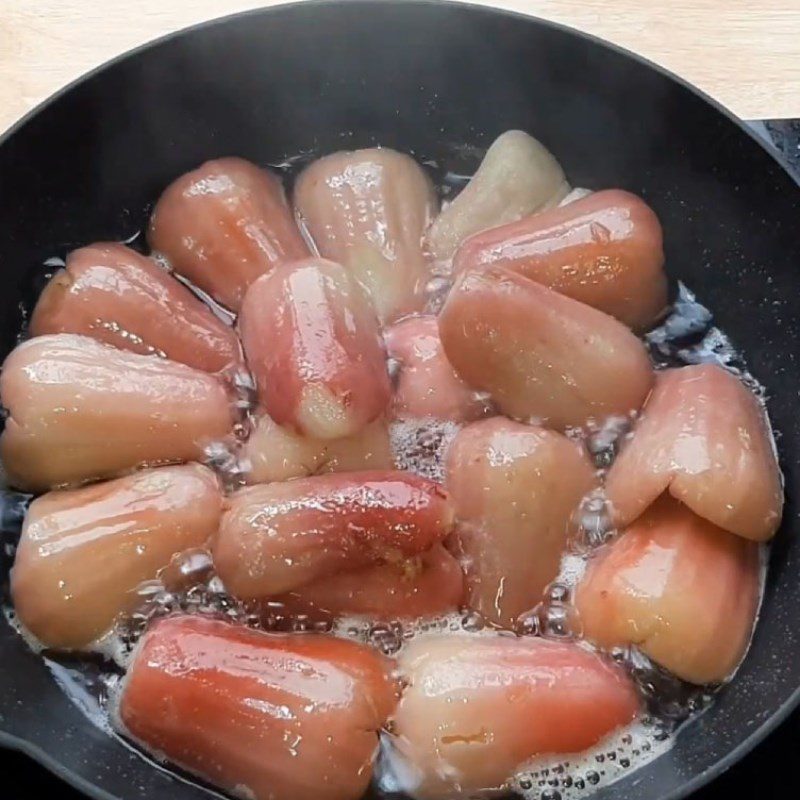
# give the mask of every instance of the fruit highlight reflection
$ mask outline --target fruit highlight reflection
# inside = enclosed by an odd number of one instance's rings
[[[525,132],[509,131],[496,138],[463,190],[440,205],[429,169],[405,154],[381,147],[328,154],[305,166],[292,187],[271,172],[237,157],[209,161],[171,183],[156,203],[148,231],[149,257],[117,243],[101,242],[73,251],[39,296],[26,339],[4,360],[0,386],[6,417],[0,451],[10,486],[32,493],[10,578],[14,611],[24,633],[56,657],[112,656],[125,677],[111,680],[111,722],[140,748],[225,791],[248,800],[358,800],[372,787],[440,800],[514,788],[531,800],[593,789],[654,754],[673,730],[733,675],[750,642],[763,580],[763,544],[777,531],[783,510],[781,477],[768,419],[759,400],[717,347],[722,336],[685,287],[669,307],[659,206],[619,189],[573,190],[553,154]]]

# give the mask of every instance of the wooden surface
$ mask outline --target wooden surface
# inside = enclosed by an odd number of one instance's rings
[[[800,117],[800,0],[497,0],[489,4],[526,12],[582,29],[640,53],[677,73],[709,93],[743,118]],[[111,0],[0,0],[0,131],[47,96],[91,68],[128,49],[163,34],[215,16],[271,4],[268,0],[138,0],[134,3]]]

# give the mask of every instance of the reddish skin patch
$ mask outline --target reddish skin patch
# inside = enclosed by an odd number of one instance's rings
[[[664,262],[662,229],[655,213],[639,197],[621,190],[607,190],[594,193],[562,207],[553,208],[472,236],[461,245],[454,258],[454,272],[492,265],[508,269],[613,316],[635,330],[645,330],[667,307],[667,285],[663,267]]]
[[[420,637],[400,653],[400,671],[407,684],[393,720],[398,754],[407,758],[419,783],[407,788],[421,799],[469,796],[481,790],[499,788],[524,761],[541,754],[581,752],[635,717],[639,706],[635,690],[624,672],[598,655],[575,644],[554,642],[532,637],[479,636],[440,636]]]
[[[459,422],[474,420],[486,414],[486,404],[475,397],[475,393],[459,377],[447,359],[440,341],[437,320],[431,316],[408,318],[387,329],[384,335],[389,356],[398,361],[398,372],[392,405],[392,413],[395,418],[419,418],[428,417]]]
[[[453,510],[446,492],[436,483],[409,473],[397,471],[372,471],[323,475],[246,488],[231,495],[214,548],[214,561],[226,587],[238,597],[257,598],[284,593],[341,571],[357,569],[385,561],[396,561],[422,553],[444,538],[452,528]]]
[[[15,610],[22,623],[46,646],[58,649],[81,649],[106,632],[120,614],[130,611],[143,600],[134,591],[143,581],[155,579],[176,553],[205,546],[216,532],[222,510],[222,497],[216,477],[208,468],[195,464],[141,471],[119,479],[72,490],[53,491],[36,499],[28,509],[11,573],[11,589]]]
[[[223,305],[237,312],[249,285],[276,265],[308,257],[311,253],[296,224],[286,199],[281,181],[276,176],[241,158],[223,158],[207,162],[173,182],[160,197],[150,221],[148,240],[152,250],[164,254],[174,269]]]
[[[329,636],[269,634],[207,618],[187,616],[158,620],[145,635],[125,681],[118,712],[126,733],[146,747],[228,792],[244,788],[257,800],[358,800],[367,789],[378,744],[377,733],[395,705],[398,690],[390,676],[391,663],[371,648]]]
[[[635,644],[649,657],[683,679],[697,684],[720,682],[732,673],[744,655],[754,623],[758,602],[760,566],[757,544],[723,531],[665,494],[641,517],[592,559],[575,595],[586,637],[604,648]]]
[[[82,334],[122,349],[141,354],[157,354],[206,372],[217,372],[236,365],[241,359],[241,350],[235,331],[223,322],[188,289],[152,260],[119,243],[98,243],[71,252],[66,259],[66,267],[55,274],[40,296],[31,318],[30,329],[32,336],[61,333]]]
[[[390,387],[385,360],[386,356],[375,313],[366,294],[342,266],[322,259],[309,259],[280,267],[255,282],[248,291],[242,306],[239,327],[248,363],[256,380],[260,401],[274,421],[306,435],[326,439],[336,439],[354,435],[382,414],[390,399]],[[322,403],[313,399],[321,394],[326,400]]]
[[[293,592],[275,597],[275,600],[283,603],[288,613],[300,613],[323,619],[347,615],[360,615],[383,621],[410,620],[444,614],[458,609],[464,597],[464,581],[460,563],[440,544],[434,544],[432,548],[416,557],[395,563],[382,564],[336,574],[301,587]]]
[[[439,331],[445,353],[461,378],[473,388],[489,392],[503,414],[525,420],[533,418],[548,426],[558,428],[582,425],[589,419],[626,414],[641,407],[653,383],[653,370],[645,348],[629,329],[610,316],[515,273],[492,265],[460,274],[439,317]]]
[[[631,437],[608,473],[606,491],[616,525],[623,526],[634,520],[665,491],[714,524],[740,536],[757,541],[769,540],[780,525],[783,506],[783,489],[768,422],[763,408],[753,394],[734,375],[715,365],[697,365],[661,371]]]

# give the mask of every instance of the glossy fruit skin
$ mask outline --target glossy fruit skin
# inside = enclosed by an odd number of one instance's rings
[[[61,650],[83,649],[110,629],[119,615],[131,611],[141,600],[134,591],[144,581],[154,579],[178,552],[206,545],[216,532],[222,510],[222,496],[215,475],[205,467],[195,464],[146,470],[122,478],[77,489],[50,492],[33,501],[26,516],[11,573],[11,592],[16,614],[23,625],[45,646]]]
[[[653,372],[645,346],[626,326],[607,315],[522,276],[499,267],[491,266],[462,273],[455,283],[439,317],[439,333],[447,357],[461,378],[475,389],[488,392],[501,411],[511,417],[560,429],[639,410],[653,383]]]
[[[456,512],[457,524],[451,547],[465,565],[468,589],[467,604],[492,623],[510,628],[521,613],[533,608],[541,600],[545,587],[556,578],[569,535],[575,528],[575,517],[580,501],[596,484],[595,470],[582,447],[558,433],[498,417],[468,425],[457,434],[447,454],[446,486],[451,495]]]
[[[434,544],[430,549],[417,556],[394,563],[386,563],[333,575],[305,585],[285,595],[278,596],[276,600],[283,603],[289,612],[306,614],[313,618],[357,615],[380,621],[414,620],[456,611],[462,604],[464,596],[464,579],[460,563],[440,544]]]
[[[461,245],[454,259],[454,273],[491,264],[516,272],[612,316],[637,331],[646,330],[667,307],[667,284],[664,272],[663,234],[658,218],[641,198],[621,190],[606,190],[593,193],[564,206],[547,210],[472,236]]]
[[[311,252],[295,223],[280,181],[277,177],[241,158],[222,158],[206,162],[196,169],[179,177],[163,193],[155,206],[148,231],[148,241],[152,249],[166,257],[173,269],[229,309],[237,312],[249,284],[277,265],[310,256]]]
[[[322,578],[384,561],[396,561],[422,553],[446,536],[452,528],[453,510],[446,492],[436,483],[409,473],[397,471],[368,471],[314,476],[291,481],[254,486],[239,491],[230,497],[214,548],[214,558],[219,574],[228,590],[238,597],[257,598],[284,593]]]
[[[180,616],[158,620],[145,634],[124,683],[117,716],[124,732],[150,751],[167,758],[222,789],[259,800],[358,800],[367,788],[378,743],[377,733],[396,703],[396,688],[390,676],[390,663],[377,652],[362,645],[328,636],[270,634],[199,616]]]
[[[430,418],[460,422],[477,419],[487,414],[487,404],[461,380],[447,359],[440,342],[437,319],[432,316],[409,317],[387,329],[384,334],[389,358],[396,360],[397,370],[392,405],[392,415],[396,418]]]
[[[217,377],[162,358],[125,352],[85,337],[69,334],[34,337],[15,348],[4,363],[0,377],[0,397],[9,414],[0,442],[0,454],[11,486],[35,492],[120,474],[141,466],[153,466],[171,462],[203,460],[206,445],[230,435],[235,411],[223,384]]]
[[[246,483],[251,484],[265,483],[331,472],[344,472],[391,469],[393,464],[388,428],[384,420],[376,420],[354,435],[340,439],[319,439],[303,436],[275,423],[267,414],[262,412],[258,415],[252,432],[240,452]]]
[[[275,421],[303,435],[323,439],[337,439],[355,435],[385,412],[391,394],[384,347],[378,323],[368,297],[353,277],[341,265],[322,259],[308,259],[278,267],[255,282],[245,296],[239,321],[239,328],[248,364],[255,378],[260,402]]]
[[[433,184],[419,165],[409,156],[387,148],[373,148],[329,155],[310,164],[298,178],[294,193],[294,203],[299,219],[309,232],[322,256],[341,263],[369,293],[381,324],[389,324],[408,314],[421,311],[425,304],[425,287],[430,275],[429,266],[422,249],[423,236],[438,207]]]
[[[772,537],[780,523],[783,506],[782,478],[768,421],[764,409],[756,398],[736,376],[716,365],[703,364],[662,371],[635,427],[608,474],[606,490],[616,525],[624,526],[637,518],[662,492],[667,491],[698,514],[718,526],[748,539],[764,541]]]
[[[632,683],[618,667],[579,645],[530,637],[433,635],[416,639],[399,656],[400,671],[407,684],[393,720],[394,742],[397,757],[409,765],[402,773],[414,779],[402,788],[414,797],[423,799],[468,797],[482,790],[500,788],[523,762],[539,754],[581,752],[618,727],[630,722],[638,711],[638,701]]]
[[[556,205],[570,191],[562,169],[551,153],[540,142],[518,129],[501,134],[487,151],[477,171],[468,184],[452,202],[444,208],[431,227],[427,237],[427,246],[437,262],[446,263],[466,239],[473,234],[517,220],[541,209]]]
[[[734,672],[746,652],[755,621],[760,591],[759,544],[728,534],[665,494],[638,519],[592,559],[577,589],[575,599],[586,637],[603,648],[634,644],[647,656],[682,679],[699,684],[723,682]]]
[[[154,261],[121,244],[104,242],[74,250],[67,256],[65,268],[56,273],[42,292],[31,316],[30,335],[66,333],[85,335],[122,349],[145,355],[156,354],[203,371],[214,373],[237,365],[241,360],[241,349],[235,331],[220,319],[187,288]]]

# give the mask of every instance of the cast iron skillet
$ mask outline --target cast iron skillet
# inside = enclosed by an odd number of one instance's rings
[[[454,158],[452,144],[486,145],[503,130],[517,127],[534,133],[558,156],[574,186],[622,187],[644,195],[665,225],[668,272],[694,289],[745,354],[756,377],[768,388],[788,492],[784,523],[774,545],[760,623],[749,654],[733,685],[723,691],[712,708],[682,732],[671,752],[596,795],[597,800],[665,800],[683,797],[726,769],[776,726],[800,700],[800,538],[795,499],[800,481],[800,427],[796,356],[799,350],[800,189],[777,162],[736,120],[691,88],[642,60],[572,31],[518,15],[456,4],[352,1],[300,4],[240,15],[176,34],[110,63],[47,102],[0,141],[0,355],[11,350],[21,323],[19,305],[44,259],[95,239],[125,239],[139,230],[155,197],[173,178],[212,156],[240,155],[260,163],[277,162],[302,150],[325,152],[380,143],[461,168],[474,168],[475,159]],[[4,622],[0,623],[0,742],[25,751],[93,798],[192,800],[209,796],[204,789],[176,780],[91,724],[57,687],[49,671]]]

